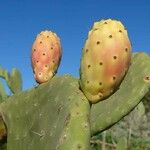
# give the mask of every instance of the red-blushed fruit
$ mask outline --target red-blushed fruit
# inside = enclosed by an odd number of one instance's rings
[[[128,37],[127,31],[124,27],[120,21],[118,21],[109,19],[107,20],[103,20],[99,22],[94,23],[94,25],[89,34],[82,52],[81,64],[80,69],[80,86],[82,90],[91,103],[95,103],[99,101],[104,99],[109,96],[117,89],[126,73],[130,65],[131,59],[131,46],[130,41]]]
[[[34,76],[35,80],[39,83],[43,83],[48,81],[49,80],[56,74],[61,58],[62,53],[60,40],[58,36],[54,33],[50,31],[42,31],[41,33],[37,35],[36,39],[33,44],[32,48],[32,52],[31,56],[32,66],[34,74]]]

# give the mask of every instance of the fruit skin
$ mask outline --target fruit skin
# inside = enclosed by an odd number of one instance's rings
[[[52,78],[56,73],[61,60],[62,52],[60,40],[58,36],[54,33],[50,31],[42,31],[41,33],[37,35],[36,39],[33,44],[32,48],[32,52],[31,56],[32,66],[34,74],[34,76],[35,80],[39,83],[43,83],[46,82]]]
[[[95,22],[93,28],[89,32],[88,37],[85,43],[85,45],[82,51],[81,65],[80,70],[80,87],[84,93],[91,103],[95,103],[99,101],[104,99],[112,94],[118,87],[126,73],[130,65],[131,57],[131,46],[130,41],[128,37],[127,31],[124,27],[122,23],[119,21],[108,19],[107,20],[103,20],[99,22]]]

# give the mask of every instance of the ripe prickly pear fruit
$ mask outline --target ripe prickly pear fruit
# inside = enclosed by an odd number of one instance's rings
[[[99,22],[95,22],[93,28],[89,32],[88,37],[85,43],[85,45],[82,51],[82,54],[80,70],[80,81],[79,81],[81,89],[84,93],[91,103],[95,103],[99,101],[104,99],[112,94],[118,87],[126,73],[130,65],[131,57],[131,46],[130,41],[128,37],[127,31],[124,27],[122,23],[119,21],[109,19],[107,20],[103,20]]]
[[[42,31],[41,33],[37,35],[36,39],[33,44],[32,48],[32,52],[31,56],[32,66],[34,74],[35,79],[38,83],[42,83],[46,82],[52,78],[56,73],[60,62],[62,53],[61,49],[61,45],[59,37],[54,33],[50,31]]]

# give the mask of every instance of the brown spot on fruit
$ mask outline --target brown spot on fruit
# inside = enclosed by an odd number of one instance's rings
[[[86,49],[86,54],[88,51],[88,49]]]
[[[117,56],[113,56],[113,59],[117,59]]]
[[[109,38],[112,38],[112,35],[109,35]]]
[[[101,62],[98,64],[101,66],[104,64]]]
[[[125,51],[128,52],[128,48],[125,48]]]
[[[104,24],[107,24],[107,22],[104,22]]]
[[[99,29],[95,28],[94,31],[98,30]]]
[[[102,84],[102,82],[99,82],[100,87]]]
[[[122,30],[119,30],[120,33],[122,33]]]
[[[100,43],[100,41],[97,41],[96,44],[99,45]]]
[[[87,84],[89,84],[89,81],[87,81]]]
[[[116,76],[113,76],[113,80],[116,80]]]
[[[90,66],[92,65],[88,65],[88,68],[92,67]]]
[[[42,41],[40,41],[40,44],[42,44]]]
[[[49,38],[49,36],[46,37]]]

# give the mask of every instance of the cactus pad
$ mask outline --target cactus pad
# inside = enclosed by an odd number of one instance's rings
[[[87,150],[90,145],[90,138],[89,115],[90,107],[89,103],[85,97],[79,89],[77,80],[67,76],[62,77],[54,77],[51,81],[38,86],[28,91],[19,93],[12,96],[6,101],[0,105],[0,111],[5,122],[8,130],[7,136],[7,150],[46,150],[50,149],[52,150],[56,149],[61,150]]]

